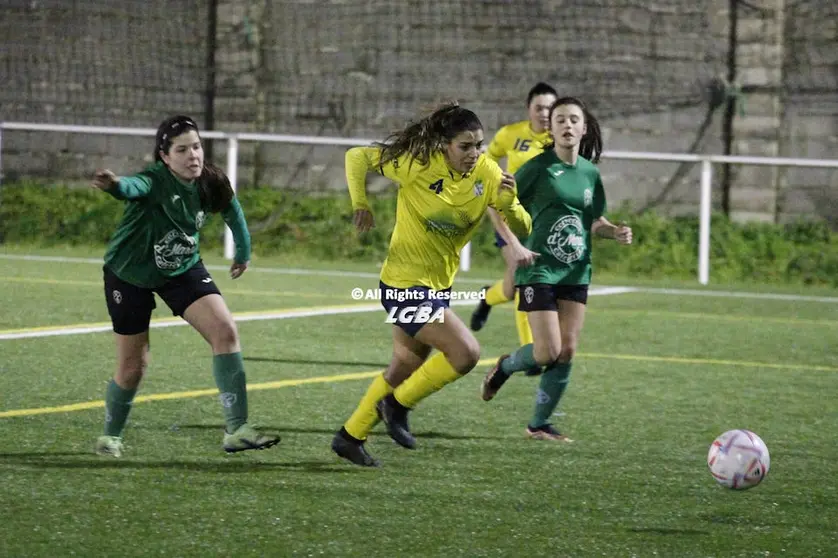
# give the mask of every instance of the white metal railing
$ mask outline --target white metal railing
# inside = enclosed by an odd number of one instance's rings
[[[601,156],[605,159],[618,159],[663,162],[686,162],[699,163],[701,167],[700,177],[699,214],[698,280],[703,286],[709,283],[709,272],[711,199],[714,164],[732,164],[815,168],[838,168],[838,160],[711,155],[620,151],[607,151]],[[241,141],[340,146],[369,145],[374,139],[251,133],[232,133],[216,131],[201,131],[201,137],[209,139],[218,139],[227,141],[227,174],[235,192],[237,185],[238,147]],[[27,123],[23,122],[0,122],[0,181],[3,175],[2,158],[2,138],[4,130],[54,132],[66,133],[147,136],[154,137],[156,129]],[[224,256],[228,259],[233,258],[234,248],[230,229],[225,227]],[[461,252],[461,269],[467,271],[470,267],[471,256],[470,243]]]

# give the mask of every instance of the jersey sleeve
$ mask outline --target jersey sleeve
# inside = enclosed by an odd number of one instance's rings
[[[526,207],[530,206],[534,201],[537,191],[536,184],[540,174],[541,166],[528,162],[521,166],[515,174],[518,198],[522,204]]]
[[[508,151],[507,139],[508,133],[507,127],[503,127],[494,136],[488,148],[486,153],[489,158],[496,162],[500,161],[501,159],[505,157]]]
[[[502,172],[499,166],[493,160],[487,159],[484,163],[481,177],[489,189],[490,194],[489,205],[497,210],[510,229],[518,238],[528,237],[532,229],[532,221],[530,216],[520,203],[515,191],[501,187]]]
[[[607,209],[606,197],[604,188],[599,171],[597,169],[596,173],[593,200],[593,219],[595,220],[600,218],[606,213]]]
[[[354,147],[347,151],[345,157],[345,168],[346,178],[352,202],[353,209],[369,209],[369,204],[366,195],[366,174],[370,172],[376,172],[397,183],[404,184],[410,181],[411,166],[409,162],[409,158],[404,156],[382,165],[380,161],[381,155],[381,147]]]
[[[234,258],[234,262],[240,264],[248,262],[251,256],[251,238],[243,211],[237,197],[233,197],[232,201],[222,213],[223,219],[230,229],[233,237],[235,249]]]
[[[151,192],[153,182],[152,175],[145,173],[140,173],[135,175],[127,177],[120,177],[115,187],[107,191],[110,195],[119,200],[134,200],[147,197]]]

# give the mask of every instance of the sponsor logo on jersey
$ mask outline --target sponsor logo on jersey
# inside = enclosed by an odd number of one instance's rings
[[[195,239],[178,230],[171,230],[159,241],[154,244],[154,252],[155,264],[159,269],[168,270],[178,269],[186,259],[190,258],[198,249]]]
[[[552,255],[558,260],[566,264],[569,264],[579,260],[584,256],[586,247],[583,224],[579,218],[573,215],[569,215],[561,218],[552,225],[547,241],[547,248]]]

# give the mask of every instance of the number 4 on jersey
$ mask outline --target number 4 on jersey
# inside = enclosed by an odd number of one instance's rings
[[[436,195],[440,194],[443,188],[443,179],[440,179],[435,182],[431,184],[430,183],[429,189],[434,191]]]

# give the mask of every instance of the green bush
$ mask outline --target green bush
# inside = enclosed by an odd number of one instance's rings
[[[284,254],[303,254],[316,258],[382,261],[394,223],[396,201],[394,195],[370,196],[377,227],[361,238],[354,232],[348,195],[341,193],[315,197],[274,189],[251,188],[240,192],[240,198],[252,233],[254,250],[259,255]],[[838,287],[838,236],[823,222],[800,222],[784,225],[758,223],[738,224],[716,214],[711,223],[711,274],[715,282],[740,281],[830,285]],[[96,190],[46,185],[29,182],[2,186],[0,190],[0,238],[5,243],[66,244],[104,244],[119,222],[123,204]],[[694,278],[697,270],[698,221],[696,217],[665,218],[655,213],[635,214],[623,209],[608,215],[614,223],[625,219],[634,229],[634,244],[629,250],[605,239],[595,239],[594,257],[597,270],[645,278]],[[498,255],[489,221],[485,218],[473,241],[472,254],[479,261],[497,261]],[[215,215],[202,232],[202,245],[208,249],[220,248],[224,222]]]

